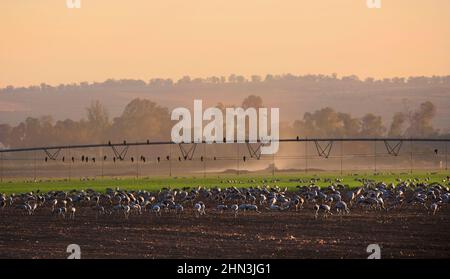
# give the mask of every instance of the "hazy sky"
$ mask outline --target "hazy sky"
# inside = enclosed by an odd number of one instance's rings
[[[143,0],[82,0],[82,9],[67,9],[65,0],[0,0],[0,88],[9,85],[22,86],[44,82],[52,84],[86,81],[102,81],[108,78],[141,78],[146,80],[153,77],[178,78],[184,75],[199,77],[226,75],[233,73],[245,75],[270,73],[277,74],[289,73],[298,74],[314,73],[382,77],[421,75],[450,75],[450,0],[382,0],[382,9],[367,9],[366,0]]]

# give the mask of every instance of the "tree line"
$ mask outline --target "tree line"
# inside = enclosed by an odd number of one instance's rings
[[[150,100],[137,98],[127,104],[119,117],[110,118],[107,108],[98,101],[94,101],[86,109],[86,116],[78,121],[69,119],[54,121],[51,116],[29,117],[15,126],[7,124],[0,124],[0,147],[21,147],[69,144],[102,143],[109,141],[118,142],[125,140],[134,141],[155,140],[169,140],[171,128],[175,122],[170,119],[170,110]],[[396,112],[388,124],[383,123],[381,116],[372,113],[368,113],[361,117],[355,117],[349,113],[337,111],[331,107],[327,107],[311,112],[304,113],[303,118],[287,123],[280,123],[280,137],[287,137],[383,137],[450,137],[450,135],[444,135],[434,128],[432,121],[436,114],[436,106],[428,100],[413,110]],[[241,102],[240,106],[244,108],[253,107],[258,108],[264,106],[262,98],[251,94]],[[222,110],[235,105],[225,105],[220,103],[216,106]]]
[[[101,91],[111,89],[143,90],[154,89],[169,89],[190,87],[194,86],[201,87],[207,87],[213,85],[259,85],[266,86],[283,84],[287,86],[308,86],[312,84],[316,84],[336,89],[354,87],[374,88],[381,87],[402,87],[406,88],[415,87],[429,87],[450,86],[450,76],[433,76],[429,77],[425,76],[398,77],[378,79],[370,77],[362,79],[355,75],[351,75],[339,77],[335,74],[327,75],[320,74],[294,75],[289,73],[280,75],[268,74],[264,76],[258,75],[252,75],[248,77],[242,75],[234,74],[227,76],[212,76],[203,78],[199,77],[194,78],[186,75],[179,79],[175,80],[168,78],[154,78],[147,81],[138,79],[108,79],[103,82],[84,82],[68,84],[62,84],[54,86],[45,83],[24,87],[15,87],[10,85],[0,89],[0,93],[7,93],[30,92],[36,93],[43,92],[49,93],[54,92],[63,92],[68,91],[72,92],[95,91]]]

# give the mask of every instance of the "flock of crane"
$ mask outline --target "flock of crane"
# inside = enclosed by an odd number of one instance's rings
[[[422,181],[418,179],[409,179],[405,181],[397,179],[397,183],[388,183],[359,179],[361,186],[356,188],[350,188],[344,185],[340,179],[328,180],[330,186],[322,188],[316,185],[318,179],[299,181],[307,185],[297,186],[294,190],[282,189],[277,186],[268,185],[240,188],[233,186],[222,188],[218,187],[208,188],[201,187],[176,189],[164,188],[154,193],[145,190],[131,191],[107,188],[103,193],[92,190],[52,191],[47,193],[33,192],[7,195],[0,193],[0,215],[6,209],[20,212],[24,215],[33,215],[38,211],[47,212],[59,219],[75,219],[77,209],[83,208],[89,210],[98,218],[102,216],[113,216],[126,219],[131,215],[153,214],[158,217],[168,214],[179,216],[190,215],[199,218],[209,212],[215,212],[219,214],[231,214],[236,218],[240,215],[249,212],[261,213],[271,211],[281,212],[305,210],[311,213],[312,218],[326,218],[331,215],[342,215],[351,214],[352,209],[361,208],[363,212],[374,211],[389,211],[409,205],[415,206],[433,215],[437,213],[441,207],[450,204],[450,180],[448,176],[442,183]]]

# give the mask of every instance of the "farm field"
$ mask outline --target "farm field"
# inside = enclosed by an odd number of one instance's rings
[[[0,213],[0,258],[67,258],[66,247],[71,244],[80,245],[82,258],[172,258],[183,259],[206,258],[230,259],[237,258],[368,258],[367,245],[374,244],[380,245],[382,258],[450,258],[450,211],[447,173],[417,173],[410,174],[403,173],[355,174],[340,175],[335,173],[306,174],[288,173],[274,176],[226,175],[202,178],[190,177],[153,177],[137,179],[125,177],[115,179],[25,182],[19,180],[3,183]],[[395,187],[377,185],[378,182],[395,183]],[[272,187],[259,189],[250,187],[265,184]],[[372,181],[362,188],[364,178]],[[412,180],[411,185],[398,182]],[[224,189],[219,192],[215,187]]]
[[[437,182],[442,182],[446,177],[450,175],[450,172],[438,172],[390,173],[349,173],[342,175],[339,173],[320,173],[285,173],[273,175],[228,175],[221,174],[204,176],[174,177],[144,177],[140,178],[124,177],[97,179],[75,179],[70,180],[64,179],[40,179],[35,182],[28,180],[19,180],[19,179],[4,181],[0,185],[0,193],[6,193],[6,194],[36,191],[45,192],[56,190],[68,191],[73,190],[89,189],[102,192],[107,188],[114,188],[118,187],[123,190],[139,190],[156,191],[164,187],[172,188],[195,187],[200,186],[209,188],[214,187],[224,188],[232,186],[241,187],[256,186],[265,184],[271,186],[276,185],[280,187],[286,187],[291,190],[300,185],[307,185],[311,179],[318,179],[315,184],[322,187],[328,186],[337,179],[341,179],[340,183],[351,187],[357,187],[362,185],[359,179],[366,179],[378,181],[382,181],[386,183],[396,183],[398,178],[403,180],[412,179],[418,179],[423,182],[427,177],[429,179],[428,183]]]
[[[67,258],[66,247],[73,243],[80,245],[82,258],[269,258],[367,258],[369,254],[365,251],[369,244],[378,244],[381,248],[381,258],[450,258],[450,208],[445,207],[435,216],[428,215],[422,208],[407,208],[385,212],[366,212],[354,209],[350,215],[314,219],[312,209],[307,207],[299,211],[279,212],[245,213],[235,219],[230,212],[220,213],[208,211],[206,215],[196,219],[190,211],[177,217],[173,214],[167,214],[157,217],[147,212],[143,216],[131,215],[128,220],[111,216],[101,216],[97,220],[89,209],[81,210],[75,220],[59,220],[44,209],[36,212],[34,216],[24,216],[12,210],[3,211],[0,220],[0,258]]]

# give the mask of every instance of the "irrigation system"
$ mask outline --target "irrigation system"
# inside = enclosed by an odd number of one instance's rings
[[[273,160],[278,157],[275,155],[267,155],[261,154],[261,146],[271,143],[259,141],[251,142],[247,140],[243,141],[225,141],[225,138],[223,142],[208,142],[204,141],[176,143],[172,141],[152,141],[148,140],[139,142],[128,142],[126,141],[113,143],[111,142],[95,144],[65,145],[0,149],[0,177],[3,181],[3,168],[4,154],[11,154],[25,152],[44,152],[45,156],[45,161],[56,161],[62,150],[102,148],[111,148],[114,154],[113,160],[125,160],[129,147],[138,146],[155,146],[178,145],[181,154],[178,158],[179,161],[186,160],[192,160],[197,149],[197,145],[226,144],[238,144],[238,150],[240,145],[246,145],[249,156],[233,157],[234,160],[262,159],[261,157],[266,156]],[[370,156],[374,157],[375,171],[377,170],[376,162],[377,154],[377,143],[383,142],[388,156],[399,156],[403,145],[409,143],[409,152],[412,171],[414,143],[440,143],[446,149],[442,152],[437,149],[433,150],[435,154],[445,154],[445,170],[448,170],[448,146],[450,139],[442,138],[303,138],[298,137],[294,138],[287,138],[275,140],[281,143],[305,143],[305,155],[300,158],[305,158],[305,172],[308,168],[308,143],[312,143],[315,148],[318,157],[325,158],[329,158],[334,144],[341,143],[341,154],[332,158],[341,158],[341,174],[342,172],[342,159],[343,155],[342,148],[344,142],[369,142],[374,144],[373,152]],[[157,163],[163,160],[172,161],[172,153],[164,158],[157,157]],[[207,160],[219,160],[222,158],[205,158],[202,156],[198,158],[203,162]],[[142,155],[138,160],[147,160]],[[134,156],[130,159],[134,162]],[[104,160],[107,160],[105,155]],[[62,161],[65,161],[63,156]],[[74,161],[74,156],[71,160]]]

